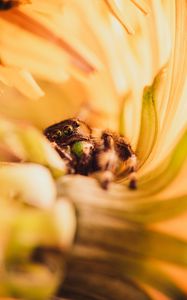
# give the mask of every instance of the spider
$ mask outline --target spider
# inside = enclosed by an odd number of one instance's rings
[[[103,189],[108,189],[110,183],[115,180],[116,177],[119,172],[121,166],[125,164],[125,169],[129,179],[129,187],[132,189],[136,189],[137,185],[136,178],[137,158],[129,143],[126,142],[125,138],[109,130],[101,131],[99,135],[94,135],[94,130],[89,127],[86,123],[76,118],[69,118],[71,119],[64,120],[48,127],[44,130],[44,134],[65,162],[67,169],[67,174],[78,174],[96,177]]]
[[[18,5],[23,4],[30,3],[30,1],[28,0],[25,1],[21,0],[23,1],[17,0],[0,0],[0,10],[8,10],[15,7],[20,6]]]

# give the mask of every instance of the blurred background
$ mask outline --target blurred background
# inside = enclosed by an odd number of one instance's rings
[[[187,189],[186,185],[187,159],[186,113],[187,109],[187,39],[186,35],[187,21],[187,4],[185,0],[24,0],[14,1],[2,0],[0,6],[0,202],[0,299],[29,299],[33,300],[58,299],[90,299],[183,300],[187,299],[186,269],[187,263],[186,209],[187,205]],[[102,129],[109,128],[125,136],[136,152],[139,164],[138,177],[138,191],[128,191],[126,176],[121,176],[108,192],[103,191],[93,178],[78,176],[66,176],[65,165],[42,133],[43,129],[52,124],[74,116],[83,119],[92,127]]]

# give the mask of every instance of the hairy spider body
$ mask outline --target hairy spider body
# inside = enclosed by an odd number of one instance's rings
[[[22,4],[28,4],[32,2],[29,0],[0,0],[0,10],[4,10],[5,11],[13,8],[18,6]]]
[[[6,0],[0,0],[0,10],[8,10],[18,5],[19,3],[19,1],[13,0],[8,1]]]
[[[120,168],[121,164],[126,164],[125,170],[126,169],[130,179],[129,188],[136,189],[136,157],[130,145],[126,142],[125,138],[114,133],[109,130],[103,130],[99,136],[95,136],[91,128],[86,123],[75,118],[71,118],[48,127],[44,131],[45,135],[65,162],[67,167],[67,173],[72,174],[70,173],[85,175],[89,175],[97,177],[102,188],[107,189],[109,185],[115,178]]]

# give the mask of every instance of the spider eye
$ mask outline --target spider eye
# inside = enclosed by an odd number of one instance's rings
[[[58,130],[55,131],[53,135],[53,138],[58,138],[62,136],[62,131],[58,129]]]
[[[66,125],[65,127],[64,125],[63,131],[64,135],[69,136],[73,133],[74,130],[72,126],[70,125]]]

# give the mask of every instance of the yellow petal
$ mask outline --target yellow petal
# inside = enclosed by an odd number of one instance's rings
[[[54,203],[56,195],[56,191],[54,182],[49,171],[45,168],[39,165],[33,164],[0,163],[0,196],[6,198],[19,199],[31,205],[47,209],[51,208]]]
[[[29,98],[34,99],[36,99],[44,95],[44,93],[42,90],[28,71],[19,69],[15,67],[6,67],[0,66],[0,80],[4,82],[6,84],[10,86],[13,86]]]

